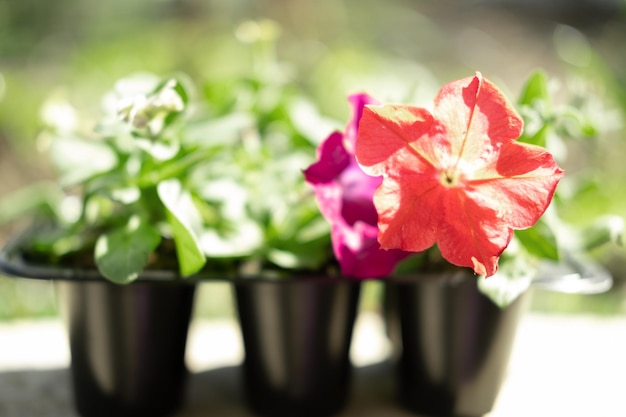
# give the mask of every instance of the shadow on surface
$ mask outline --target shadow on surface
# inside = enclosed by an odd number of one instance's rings
[[[177,417],[194,417],[207,416],[234,417],[253,416],[246,406],[245,398],[241,390],[240,367],[234,366],[215,369],[193,374],[188,385],[186,406]],[[337,417],[381,417],[406,417],[415,415],[405,411],[396,406],[391,366],[387,361],[354,369],[351,394],[344,409]]]
[[[8,371],[0,373],[0,416],[5,417],[78,417],[74,410],[70,388],[70,374],[68,368],[61,369]]]
[[[0,373],[0,417],[79,417],[74,410],[69,369],[62,369],[9,371]],[[248,417],[253,415],[248,409],[241,389],[240,366],[230,366],[189,374],[185,406],[174,417],[204,417],[209,416],[232,417]],[[352,393],[344,410],[336,417],[378,417],[383,415],[387,417],[406,417],[414,415],[402,410],[395,404],[390,366],[386,361],[369,366],[354,368]]]

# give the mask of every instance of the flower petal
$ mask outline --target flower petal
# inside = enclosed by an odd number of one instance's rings
[[[346,146],[349,152],[354,153],[355,144],[357,137],[359,122],[362,116],[363,110],[366,105],[374,104],[378,104],[378,101],[374,98],[364,93],[358,93],[349,95],[348,100],[351,106],[352,112],[352,116],[345,129]]]
[[[428,178],[418,172],[407,170],[402,170],[396,175],[385,178],[374,196],[374,203],[379,214],[379,240],[383,248],[388,249],[397,248],[409,251],[418,252],[430,248],[436,241],[436,235],[441,219],[440,201],[441,191],[438,181]]]
[[[444,85],[436,97],[434,115],[438,122],[445,126],[446,136],[450,142],[450,152],[455,164],[462,160],[477,166],[491,161],[497,157],[497,151],[502,145],[518,138],[521,134],[523,126],[522,120],[497,87],[477,72],[476,76],[454,81]]]
[[[492,276],[497,270],[497,262],[500,255],[508,245],[513,235],[512,230],[503,222],[498,220],[494,208],[489,204],[480,204],[466,195],[465,191],[459,188],[454,188],[445,193],[442,199],[441,209],[445,212],[437,234],[437,243],[442,256],[451,263],[458,266],[472,267],[478,275]]]
[[[340,184],[342,189],[342,206],[341,213],[346,222],[351,225],[360,221],[376,226],[378,221],[378,215],[373,203],[373,196],[376,189],[382,181],[382,177],[374,177],[364,174],[352,156],[352,161],[343,171],[338,178]]]
[[[312,184],[316,184],[331,181],[339,175],[350,163],[352,157],[343,146],[344,135],[340,132],[334,132],[321,143],[318,149],[318,160],[305,170],[304,174],[306,181]]]
[[[428,156],[420,155],[416,143],[422,139],[427,140],[433,123],[432,115],[425,109],[410,106],[394,105],[385,105],[381,106],[368,106],[364,108],[363,115],[360,122],[358,139],[356,143],[356,157],[363,170],[370,175],[379,176],[396,166],[395,159],[410,160],[413,164],[427,165],[431,165]]]
[[[339,222],[333,225],[333,249],[340,262],[341,270],[343,275],[358,278],[374,278],[387,276],[393,271],[397,263],[409,256],[410,252],[398,250],[382,250],[378,241],[378,227],[361,222],[357,222],[350,228],[344,223]]]
[[[525,229],[535,224],[545,211],[553,197],[557,184],[565,173],[556,164],[552,155],[544,149],[533,145],[513,142],[502,147],[496,167],[491,173],[493,177],[489,179],[479,179],[468,183],[468,190],[471,194],[470,198],[492,206],[496,211],[496,216],[513,229]]]

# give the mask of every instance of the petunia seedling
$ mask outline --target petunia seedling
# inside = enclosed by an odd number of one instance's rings
[[[360,121],[356,146],[356,159],[365,173],[374,176],[383,176],[383,181],[374,194],[374,203],[378,213],[379,241],[382,248],[420,252],[437,245],[443,258],[454,265],[472,268],[477,275],[491,276],[497,271],[499,258],[513,237],[513,230],[525,229],[534,225],[546,210],[564,173],[557,165],[552,155],[545,148],[516,141],[523,129],[522,119],[497,87],[478,73],[474,76],[451,82],[442,87],[435,99],[433,111],[410,105],[394,105],[366,106]]]

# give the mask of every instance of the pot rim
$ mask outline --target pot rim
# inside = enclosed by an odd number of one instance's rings
[[[472,279],[476,280],[482,278],[474,273],[471,269],[462,267],[456,267],[438,271],[418,271],[414,273],[390,276],[384,280],[391,284],[413,284],[423,282],[432,282],[434,281],[452,283],[458,283]]]
[[[286,284],[298,282],[326,282],[330,283],[347,282],[361,282],[362,280],[345,276],[326,274],[322,272],[313,272],[295,271],[289,276],[281,276],[268,274],[252,275],[216,275],[205,272],[200,272],[188,277],[181,276],[178,271],[170,269],[146,269],[140,273],[138,277],[130,283],[170,283],[184,285],[190,285],[205,282],[227,282],[235,284],[244,285],[261,282],[269,283]],[[20,278],[57,281],[90,282],[98,281],[111,282],[107,279],[96,269],[59,266],[33,263],[24,258],[21,246],[22,238],[16,238],[0,249],[0,272],[16,278]]]

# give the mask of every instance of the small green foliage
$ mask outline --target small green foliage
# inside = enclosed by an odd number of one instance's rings
[[[536,70],[528,78],[521,92],[517,103],[522,106],[535,106],[539,103],[544,103],[549,104],[551,101],[548,85],[548,77],[544,70]]]
[[[516,300],[520,296],[527,291],[532,282],[533,277],[536,271],[532,264],[523,256],[517,254],[511,257],[503,256],[499,271],[493,276],[487,279],[483,277],[477,277],[477,284],[480,291],[491,299],[499,308],[504,308]]]
[[[601,124],[612,125],[597,115],[605,112],[609,116],[611,112],[591,108],[598,105],[596,97],[589,91],[582,92],[568,91],[570,94],[565,104],[555,105],[552,98],[558,86],[556,82],[552,83],[543,70],[538,70],[532,73],[524,85],[517,103],[520,112],[524,119],[524,129],[519,141],[549,148],[559,159],[564,159],[563,151],[566,147],[565,141],[572,139],[580,140],[596,138],[601,131]]]
[[[172,179],[160,183],[157,188],[158,194],[161,201],[166,208],[167,212],[167,218],[175,244],[180,270],[181,276],[188,276],[197,272],[203,267],[206,262],[205,256],[200,245],[199,236],[202,232],[202,228],[200,216],[188,192],[182,189],[181,183],[177,179]]]
[[[570,205],[584,204],[579,197],[597,190],[597,184],[580,173],[572,174],[566,172],[566,176],[557,189],[552,204],[536,224],[529,229],[515,231],[514,237],[509,246],[502,255],[497,275],[484,281],[479,281],[479,288],[500,306],[505,306],[512,301],[532,283],[532,277],[543,263],[559,262],[568,256],[579,256],[608,243],[622,244],[624,229],[624,219],[618,216],[607,215],[599,217],[590,225],[582,226],[566,222],[558,216],[560,211]],[[552,99],[552,85],[546,73],[542,70],[538,70],[531,74],[522,89],[517,104],[520,112],[524,119],[524,129],[519,141],[548,148],[562,164],[566,161],[568,141],[592,140],[602,131],[586,109],[593,96],[585,97],[572,93],[567,104],[555,106]]]
[[[133,218],[129,224],[121,228],[100,235],[95,245],[95,260],[99,270],[105,277],[118,284],[126,284],[134,281],[147,265],[149,256],[157,247],[161,240],[160,234],[152,226],[139,223],[138,219]]]
[[[583,228],[578,230],[580,245],[585,251],[590,251],[595,249],[608,243],[612,243],[619,246],[623,246],[624,224],[624,220],[621,216],[613,215],[605,215],[598,218],[591,224]]]
[[[302,171],[314,160],[316,145],[340,123],[326,119],[295,83],[291,67],[276,61],[274,43],[278,34],[271,22],[247,22],[237,34],[249,51],[251,64],[247,73],[209,76],[198,89],[184,73],[161,78],[153,74],[140,73],[118,80],[102,101],[102,112],[95,120],[59,98],[46,102],[46,128],[40,139],[59,174],[57,189],[38,196],[38,189],[20,196],[25,206],[53,224],[53,233],[33,237],[30,249],[41,259],[75,265],[81,256],[94,256],[77,264],[86,268],[95,264],[103,276],[116,283],[126,284],[136,279],[145,268],[177,267],[180,276],[188,277],[201,272],[237,273],[238,264],[250,265],[251,258],[262,269],[318,269],[326,265],[331,254],[328,224],[322,219],[310,189],[303,179]],[[0,219],[14,219],[20,210],[10,209],[0,206]],[[174,258],[164,263],[162,257]]]
[[[559,254],[557,240],[554,232],[542,218],[533,227],[528,229],[515,231],[515,236],[523,247],[532,255],[544,259],[559,261]]]

